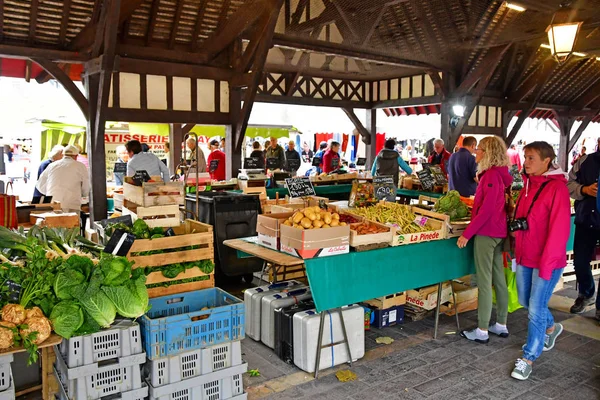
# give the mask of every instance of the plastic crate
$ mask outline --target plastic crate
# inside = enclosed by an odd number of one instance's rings
[[[94,400],[117,394],[130,396],[121,398],[131,400],[143,399],[146,395],[139,397],[137,395],[143,387],[141,376],[141,367],[145,360],[145,353],[121,358],[118,362],[106,365],[100,363],[69,369],[63,359],[58,353],[54,369],[59,383],[63,386],[67,397],[72,400]]]
[[[148,394],[148,388],[144,383],[141,388],[122,393],[118,395],[110,396],[110,400],[143,400],[147,398]],[[58,391],[55,395],[55,400],[76,400],[75,397],[69,397],[66,392],[66,387],[61,383],[60,376],[54,368],[54,374],[56,379],[59,384],[58,387]],[[0,400],[5,400],[1,396]]]
[[[14,380],[12,376],[12,374],[10,370],[10,364],[8,364],[9,366],[8,376],[4,379],[8,382],[8,386],[0,392],[0,400],[14,400],[15,398],[15,393]]]
[[[0,357],[0,392],[5,391],[10,388],[13,384],[11,372],[11,364],[13,360],[13,355],[9,354]]]
[[[139,354],[144,352],[142,345],[141,338],[140,328],[139,324],[130,320],[121,320],[115,324],[110,328],[97,333],[65,339],[58,347],[59,352],[69,368],[73,368],[93,364],[99,362]]]
[[[221,370],[157,388],[149,384],[149,400],[224,400],[228,399],[245,400],[247,396],[243,391],[243,383],[242,374],[247,371],[248,365],[245,363],[240,365]]]
[[[231,341],[244,339],[245,311],[243,302],[235,297],[218,288],[211,288],[193,292],[189,292],[150,299],[151,310],[139,319],[142,329],[143,341],[148,358],[153,360],[158,358],[176,355],[189,351],[200,349]]]
[[[154,360],[148,360],[145,366],[149,382],[154,387],[158,387],[178,382],[187,379],[217,371],[223,369],[242,364],[241,351],[241,341],[235,341],[199,350],[195,350],[174,356],[161,358]]]

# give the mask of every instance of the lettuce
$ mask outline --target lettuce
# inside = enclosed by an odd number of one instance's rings
[[[62,337],[68,339],[72,337],[80,328],[84,321],[84,315],[80,305],[73,301],[66,300],[55,305],[50,315],[50,319],[55,332]]]
[[[129,261],[124,257],[115,257],[108,254],[104,254],[100,262],[99,266],[104,276],[102,284],[110,286],[118,286],[123,284],[129,280],[131,275],[131,267],[133,263]]]
[[[123,285],[119,286],[103,286],[102,289],[103,293],[107,296],[114,305],[119,315],[128,318],[138,318],[148,311],[148,294],[146,286],[146,276],[137,274],[137,277],[128,281]]]
[[[108,328],[113,323],[116,316],[116,310],[115,306],[112,302],[100,288],[99,280],[94,277],[98,275],[95,270],[92,275],[92,279],[89,284],[83,284],[72,287],[71,293],[79,302],[84,309],[102,328]]]
[[[71,288],[80,284],[86,281],[86,277],[80,272],[74,269],[68,269],[63,272],[61,272],[55,277],[53,288],[56,295],[60,300],[69,300],[73,299],[71,292]]]

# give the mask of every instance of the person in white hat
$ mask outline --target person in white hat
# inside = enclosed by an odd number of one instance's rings
[[[79,212],[81,208],[81,198],[89,195],[90,187],[90,180],[87,168],[83,163],[76,161],[79,151],[74,145],[67,145],[63,151],[64,157],[62,160],[54,162],[43,172],[36,186],[38,190],[48,196],[52,196],[54,201],[60,202],[62,210],[66,212]]]

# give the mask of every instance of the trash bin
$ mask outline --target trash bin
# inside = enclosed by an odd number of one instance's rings
[[[260,213],[261,207],[259,196],[217,192],[204,192],[199,195],[199,208],[197,217],[198,221],[212,225],[214,233],[215,267],[217,278],[221,275],[230,276],[243,276],[248,281],[252,281],[252,273],[262,271],[263,261],[255,257],[245,258],[238,258],[237,251],[223,244],[224,240],[255,236],[257,235],[256,229],[257,217]],[[196,196],[188,195],[186,199],[186,209],[196,211]]]

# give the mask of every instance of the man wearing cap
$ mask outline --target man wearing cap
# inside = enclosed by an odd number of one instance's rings
[[[40,192],[53,197],[54,201],[60,202],[62,210],[66,212],[79,212],[81,208],[81,198],[89,195],[90,187],[90,180],[87,168],[83,163],[76,161],[79,151],[74,145],[67,145],[63,152],[64,158],[58,161],[51,163],[45,171],[41,175],[36,187]]]
[[[226,156],[224,152],[219,149],[219,141],[215,139],[212,139],[209,144],[211,152],[208,157],[207,162],[209,172],[212,180],[221,181],[226,180]]]
[[[42,174],[48,167],[52,162],[62,160],[63,156],[64,147],[60,145],[55,145],[51,150],[49,154],[49,158],[41,163],[38,169],[38,173],[37,178],[39,180]],[[33,197],[40,197],[46,195],[40,192],[37,187],[34,189],[34,193]]]

